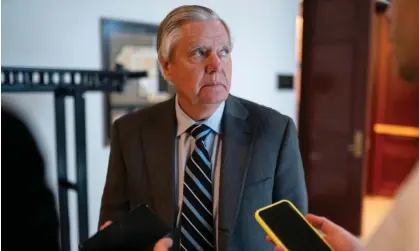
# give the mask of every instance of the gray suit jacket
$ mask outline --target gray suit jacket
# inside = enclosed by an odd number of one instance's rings
[[[290,118],[271,109],[230,95],[227,100],[222,122],[222,136],[223,144],[219,199],[219,233],[218,250],[244,251],[249,250],[272,250],[272,245],[266,242],[264,232],[254,219],[254,214],[257,209],[282,199],[287,199],[293,202],[303,213],[307,213],[307,196],[304,174],[295,125]],[[177,213],[177,192],[174,171],[174,151],[176,131],[176,120],[174,99],[153,106],[121,117],[113,124],[111,147],[108,170],[101,206],[99,226],[108,220],[116,220],[138,204],[149,204],[169,225],[174,226]]]

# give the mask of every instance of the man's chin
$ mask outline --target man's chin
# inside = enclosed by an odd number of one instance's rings
[[[202,97],[200,98],[199,103],[207,105],[215,105],[220,104],[226,100],[228,96],[229,95],[224,95],[226,96],[209,97]]]
[[[228,92],[224,91],[219,91],[217,92],[201,92],[199,95],[199,103],[209,105],[213,105],[220,104],[226,100],[229,94]]]

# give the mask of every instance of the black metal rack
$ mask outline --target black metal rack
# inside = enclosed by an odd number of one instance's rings
[[[2,80],[1,89],[2,93],[31,92],[47,92],[54,93],[56,136],[56,158],[57,166],[60,226],[61,249],[65,251],[70,250],[70,229],[68,201],[68,189],[78,192],[78,214],[79,242],[86,240],[89,234],[88,227],[88,205],[87,182],[86,133],[85,106],[85,100],[83,94],[90,91],[111,92],[119,92],[123,90],[125,84],[128,79],[147,77],[147,72],[126,72],[98,71],[92,70],[33,68],[11,67],[2,67]],[[67,180],[67,160],[66,137],[65,108],[65,96],[72,96],[74,100],[75,130],[75,144],[77,179],[76,184]]]

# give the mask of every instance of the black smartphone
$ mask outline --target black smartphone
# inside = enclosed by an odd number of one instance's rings
[[[120,251],[131,250],[140,251],[147,250],[151,250],[153,246],[158,240],[171,234],[171,228],[147,205],[139,205],[122,218],[114,222],[104,229],[98,232],[84,242],[80,243],[79,248],[80,251],[93,251],[116,250],[122,250]]]
[[[284,200],[280,201],[262,208],[256,211],[255,216],[257,221],[276,245],[282,246],[285,250],[296,251],[334,251],[331,247],[324,239],[320,233],[312,226],[295,206],[290,201]]]

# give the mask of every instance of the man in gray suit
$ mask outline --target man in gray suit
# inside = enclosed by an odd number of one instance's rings
[[[167,81],[176,87],[176,96],[170,100],[125,116],[114,122],[108,171],[103,195],[99,223],[102,227],[121,217],[138,204],[148,204],[168,224],[174,228],[173,248],[184,250],[271,250],[272,246],[264,240],[265,233],[253,218],[257,209],[283,199],[292,201],[303,213],[307,213],[307,198],[304,174],[295,125],[291,119],[273,110],[229,94],[231,81],[232,65],[230,53],[232,48],[229,27],[213,10],[200,6],[182,6],[171,11],[159,26],[157,46],[160,66]],[[155,247],[168,248],[173,244],[166,239]]]

